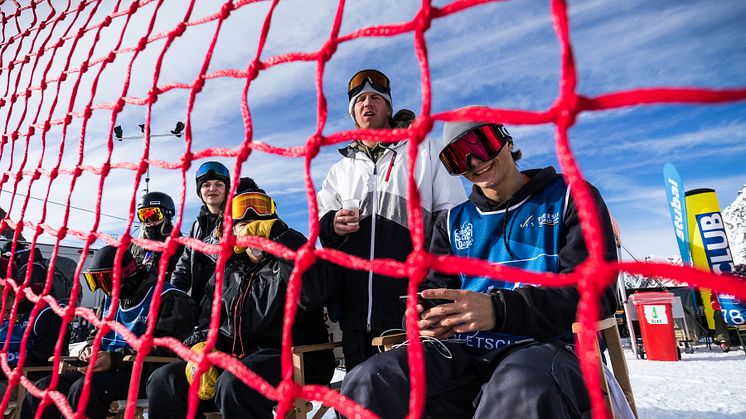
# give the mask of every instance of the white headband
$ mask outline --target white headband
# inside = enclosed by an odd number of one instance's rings
[[[383,97],[389,104],[393,111],[393,106],[391,98],[390,93],[383,93],[375,89],[371,86],[370,82],[366,80],[363,89],[350,99],[349,106],[349,113],[353,120],[355,120],[354,113],[354,104],[359,96],[365,93],[374,93],[379,95]]]

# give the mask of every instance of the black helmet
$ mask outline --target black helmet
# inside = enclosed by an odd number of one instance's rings
[[[108,245],[98,250],[94,255],[89,268],[83,272],[83,277],[91,292],[95,292],[98,289],[102,289],[106,294],[111,295],[113,284],[113,274],[115,262],[115,258],[118,248],[114,246]],[[129,249],[124,249],[120,267],[120,273],[122,282],[120,290],[122,298],[127,298],[132,292],[137,283],[130,280],[137,279],[140,273],[140,269],[137,263]]]
[[[196,184],[196,189],[197,195],[201,198],[200,190],[203,183],[209,180],[218,180],[224,183],[226,188],[226,194],[230,188],[230,171],[222,163],[215,161],[209,161],[202,164],[198,169],[195,176]]]
[[[173,200],[168,194],[161,192],[149,192],[142,196],[137,206],[137,210],[148,207],[160,207],[165,213],[166,217],[170,220],[175,214],[175,206]]]

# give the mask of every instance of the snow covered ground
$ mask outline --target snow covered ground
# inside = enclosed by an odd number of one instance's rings
[[[630,348],[625,348],[630,377],[640,418],[670,419],[709,418],[746,418],[746,394],[744,394],[744,377],[746,377],[746,353],[738,347],[725,354],[714,345],[710,351],[705,345],[698,345],[693,354],[682,354],[682,360],[677,362],[652,361],[636,359]]]

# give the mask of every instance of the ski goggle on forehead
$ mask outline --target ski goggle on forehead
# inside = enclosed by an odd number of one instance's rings
[[[441,161],[447,170],[452,175],[463,175],[471,170],[471,166],[469,162],[469,157],[473,156],[485,162],[490,160],[497,156],[500,151],[512,138],[503,125],[497,124],[486,124],[474,128],[462,134],[444,148],[439,155]]]
[[[113,270],[104,270],[106,271],[87,272],[83,272],[84,279],[91,292],[94,292],[98,289],[102,289],[105,293],[110,294],[112,293],[113,276]],[[121,278],[126,278],[134,274],[138,270],[136,262],[133,259],[130,263],[122,267],[121,274]]]
[[[164,213],[160,207],[145,207],[137,210],[137,214],[139,221],[144,223],[147,222],[158,222],[164,219]]]
[[[274,215],[276,211],[276,207],[272,198],[264,194],[257,192],[249,192],[240,194],[234,197],[232,201],[232,218],[235,220],[243,220],[251,209],[255,215],[261,217]]]
[[[366,82],[374,89],[381,93],[390,94],[390,82],[387,76],[376,70],[362,70],[354,75],[348,83],[348,97],[350,100],[361,91],[363,90]]]
[[[227,168],[223,164],[214,161],[210,161],[202,164],[198,169],[195,178],[198,179],[206,175],[212,170],[216,175],[221,176],[226,178],[230,178],[230,174]]]

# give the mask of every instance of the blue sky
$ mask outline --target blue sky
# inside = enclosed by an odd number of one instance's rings
[[[638,258],[653,254],[661,259],[677,252],[662,181],[662,167],[667,161],[677,165],[687,189],[709,187],[716,190],[723,209],[746,182],[746,102],[714,106],[656,105],[582,114],[570,132],[571,144],[585,177],[599,188],[621,228],[624,245]],[[746,87],[746,4],[738,1],[569,2],[571,34],[578,71],[578,93],[588,96],[650,86],[721,88]],[[553,29],[548,1],[490,2],[433,22],[426,35],[432,84],[432,113],[473,105],[540,111],[549,108],[557,96],[560,79],[559,46]],[[390,38],[364,38],[341,44],[325,68],[323,86],[329,113],[323,133],[327,135],[353,127],[347,111],[346,82],[358,68],[378,67],[392,79],[394,108],[422,109],[420,74],[411,33]],[[248,93],[255,140],[282,147],[304,144],[316,127],[316,63],[288,63],[261,72]],[[209,147],[234,148],[244,140],[245,129],[239,105],[245,80],[222,77],[208,80],[196,100],[192,115],[193,153]],[[281,1],[275,11],[262,59],[291,52],[319,50],[330,34],[337,1]],[[301,232],[308,232],[308,213],[303,181],[303,161],[255,152],[241,168],[277,200],[281,217]],[[106,138],[112,113],[107,110],[95,110],[83,137],[77,117],[67,131],[64,150],[60,153],[61,127],[51,129],[43,158],[39,134],[31,138],[25,170],[38,164],[49,170],[61,154],[63,168],[74,166],[83,140],[84,165],[99,165],[106,159]],[[256,54],[260,27],[270,3],[264,2],[235,9],[223,25],[208,73],[223,69],[244,70]],[[217,24],[212,21],[190,26],[166,53],[158,85],[174,82],[189,83],[196,77]],[[412,20],[420,2],[381,1],[346,2],[341,36],[368,26]],[[523,150],[522,169],[557,164],[553,125],[509,126],[517,146]],[[144,188],[134,186],[134,171],[116,168],[106,180],[101,208],[105,214],[126,218],[132,195]],[[188,90],[174,89],[162,94],[153,106],[152,133],[166,133],[177,120],[185,121]],[[164,44],[163,40],[150,43],[134,62],[127,96],[143,98],[152,83],[155,61]],[[124,76],[133,53],[121,53],[104,71],[92,103],[109,103],[122,95]],[[150,188],[170,193],[179,205],[183,182],[179,171],[152,168]],[[153,138],[150,158],[177,164],[185,151],[183,139]],[[155,21],[154,34],[172,29],[184,16],[187,2],[165,1]],[[139,8],[125,32],[123,48],[133,46],[143,34],[156,5],[154,1]],[[73,205],[92,209],[99,176],[87,172],[78,180],[71,199]],[[72,53],[69,40],[59,52],[48,74],[59,74],[65,62],[58,57],[70,52],[73,69],[87,56],[94,33],[89,31]],[[128,104],[115,122],[128,134],[136,134],[145,118],[145,107]],[[186,174],[183,232],[188,230],[200,204],[193,189],[195,164]],[[5,134],[33,123],[34,112],[23,113],[18,104],[11,113],[7,105],[0,110]],[[327,146],[313,162],[312,175],[317,190],[329,167],[340,158],[335,146]],[[138,162],[143,150],[142,139],[114,143],[113,162]],[[118,18],[102,32],[92,57],[102,57],[115,46],[124,21]],[[16,172],[22,167],[23,141],[19,141],[12,154],[7,145],[0,159],[0,169]],[[81,79],[81,86],[72,106],[77,112],[91,99],[90,86],[99,67],[95,65]],[[69,105],[75,73],[62,84],[52,119],[61,118]],[[30,99],[30,110],[42,107],[41,121],[49,115],[57,83],[53,83],[42,101],[37,91]],[[52,185],[51,200],[65,202],[72,177],[61,175]],[[68,225],[86,232],[92,228],[92,214],[74,210]],[[195,22],[218,11],[220,2],[199,2],[189,20]],[[103,217],[98,231],[119,235],[125,227],[120,219]],[[38,86],[41,72],[16,70],[22,85]],[[19,48],[27,54],[31,40],[8,47],[3,54],[4,68]],[[30,200],[25,219],[34,223],[41,221],[40,203]],[[45,222],[57,229],[62,221],[60,207],[50,206]],[[4,183],[0,206],[9,209],[13,181]],[[44,177],[33,184],[31,196],[44,197],[48,180]],[[12,220],[18,220],[23,200],[17,195],[10,212]],[[98,23],[114,7],[106,2],[91,20]],[[429,136],[439,139],[442,125],[437,123]],[[0,93],[6,92],[8,78],[0,76]],[[22,180],[18,191],[28,192],[28,180]],[[64,20],[77,30],[82,20]],[[48,51],[39,61],[42,68],[52,54]],[[20,18],[20,24],[31,22],[26,12]],[[218,158],[232,168],[233,159]]]

